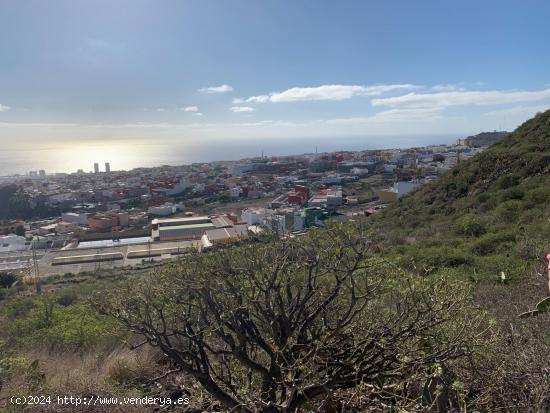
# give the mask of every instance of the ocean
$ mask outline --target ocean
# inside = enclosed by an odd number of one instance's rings
[[[247,139],[214,139],[191,142],[177,142],[173,140],[83,140],[36,142],[2,142],[2,150],[0,154],[0,176],[19,174],[25,174],[30,171],[44,169],[47,173],[66,172],[76,172],[79,168],[87,172],[93,170],[93,163],[98,162],[103,170],[105,162],[110,162],[112,170],[128,170],[139,167],[151,167],[165,165],[180,165],[198,162],[207,162],[223,160],[236,160],[244,158],[260,156],[262,152],[266,156],[279,156],[306,153],[346,150],[360,150],[423,146],[431,144],[453,143],[457,135],[427,135],[417,136],[409,136],[347,137],[321,138]]]

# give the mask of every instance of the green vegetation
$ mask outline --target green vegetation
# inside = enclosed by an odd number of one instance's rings
[[[101,318],[87,306],[82,304],[65,307],[60,306],[53,300],[45,298],[34,305],[24,320],[16,320],[11,323],[8,332],[14,339],[17,344],[34,345],[73,350],[83,350],[104,343],[110,331],[114,327],[113,323]]]
[[[4,338],[10,346],[31,348],[35,347],[69,351],[83,351],[95,347],[112,345],[116,341],[111,332],[118,330],[113,320],[101,317],[84,302],[79,301],[76,293],[69,288],[62,290],[58,293],[50,294],[44,297],[30,298],[15,298],[4,304],[0,309],[0,315],[4,320]]]
[[[70,275],[43,280],[43,296],[34,295],[34,287],[21,284],[9,289],[10,293],[0,303],[0,411],[13,412],[20,410],[9,404],[9,396],[36,394],[78,394],[135,395],[135,391],[119,393],[119,385],[108,377],[114,365],[121,360],[129,360],[128,365],[134,369],[134,358],[138,358],[140,365],[155,366],[148,358],[143,359],[141,352],[127,357],[127,351],[120,350],[128,336],[115,320],[100,315],[88,304],[88,297],[92,291],[116,286],[116,278],[109,278],[109,269],[102,274],[95,274],[95,277]]]
[[[36,390],[43,383],[43,378],[39,370],[38,360],[32,361],[19,355],[4,342],[0,340],[0,392],[5,384],[15,377],[23,378],[24,381],[30,390]]]
[[[8,185],[0,185],[0,219],[26,219],[34,217],[45,217],[59,215],[60,211],[54,208],[50,208],[42,205],[32,206],[29,197],[18,185],[12,184]],[[23,226],[17,229],[19,235],[24,235],[24,231]]]
[[[550,361],[547,356],[550,346],[547,279],[545,254],[550,251],[550,110],[528,121],[507,137],[471,160],[463,162],[436,181],[419,189],[390,207],[381,215],[373,218],[371,236],[375,239],[383,257],[420,276],[439,277],[445,275],[468,282],[473,288],[472,302],[486,310],[495,323],[498,333],[506,342],[503,346],[506,355],[499,364],[497,356],[488,350],[484,363],[498,365],[500,377],[487,380],[483,388],[491,395],[484,410],[527,411],[547,411],[550,407],[550,383],[546,372],[550,370]],[[496,391],[493,379],[501,383],[500,391]],[[472,384],[462,380],[471,393]]]
[[[15,231],[15,235],[21,236],[25,236],[26,232],[24,227],[21,225],[20,225],[16,227]]]
[[[333,397],[347,401],[358,409],[379,409],[385,405],[400,409],[429,407],[442,403],[450,407],[463,403],[463,394],[444,382],[444,378],[475,374],[462,365],[468,359],[478,360],[482,354],[477,352],[495,337],[482,312],[470,303],[467,285],[450,277],[415,277],[375,255],[362,226],[331,226],[327,229],[310,231],[306,236],[292,240],[263,239],[236,247],[187,256],[178,264],[140,280],[129,282],[125,288],[97,297],[96,305],[102,314],[111,315],[152,346],[159,349],[176,368],[172,373],[194,378],[209,394],[213,400],[236,412],[295,412],[322,407],[322,400]],[[443,402],[431,384],[438,379],[447,399]],[[360,394],[361,401],[352,400]]]
[[[8,272],[0,272],[0,288],[9,288],[13,286],[18,279],[18,278],[14,273]]]
[[[85,372],[94,377],[92,391],[150,394],[163,386],[186,387],[195,403],[193,411],[276,412],[332,411],[369,412],[387,411],[428,412],[541,412],[550,410],[550,314],[547,296],[545,255],[550,249],[550,111],[535,117],[489,149],[390,206],[381,215],[346,225],[329,224],[327,230],[315,230],[293,240],[265,237],[203,253],[187,255],[170,264],[152,264],[131,270],[109,270],[96,274],[68,275],[47,281],[44,297],[28,297],[29,289],[18,283],[1,303],[0,314],[0,392],[48,385],[58,389],[55,368],[46,364],[52,359],[70,364],[71,357],[93,359]],[[135,353],[123,352],[124,342],[134,343]],[[44,351],[47,357],[35,357],[35,351]],[[100,290],[90,302],[90,292]],[[17,387],[17,377],[26,385]]]
[[[436,181],[421,188],[388,209],[373,222],[374,232],[383,245],[386,256],[403,262],[407,268],[421,272],[432,272],[447,268],[461,268],[462,277],[481,281],[494,281],[504,272],[508,280],[520,282],[529,270],[541,272],[544,254],[550,246],[550,112],[546,112],[525,123],[516,131],[471,160],[462,163]]]

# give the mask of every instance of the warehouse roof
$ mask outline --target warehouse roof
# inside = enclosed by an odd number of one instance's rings
[[[240,237],[240,238],[248,236],[248,229],[246,223],[241,225],[236,225],[235,227],[214,229],[206,231],[206,234],[209,240],[212,241],[221,240],[231,238],[236,238]]]
[[[232,221],[227,217],[221,216],[220,216],[212,219],[212,223],[218,228],[222,228],[231,227],[234,225]]]
[[[205,228],[215,228],[215,225],[210,222],[208,223],[191,224],[185,225],[176,225],[160,227],[158,231],[165,231],[181,229],[187,229],[198,228],[196,229]]]
[[[168,227],[161,227],[160,226],[159,231],[172,231],[178,229],[185,229],[198,228],[196,229],[205,228],[205,229],[212,228],[216,228],[216,226],[210,222],[206,222],[208,223],[199,224],[179,225],[172,225]]]
[[[177,223],[181,223],[183,224],[187,222],[204,221],[210,221],[210,218],[207,216],[195,216],[194,217],[190,217],[168,218],[163,218],[159,219],[159,218],[153,220],[151,224],[164,224]]]

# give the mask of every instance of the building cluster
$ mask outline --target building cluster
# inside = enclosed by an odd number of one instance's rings
[[[451,145],[434,145],[404,149],[352,151],[277,157],[261,157],[241,160],[135,169],[131,171],[112,171],[109,163],[105,163],[105,172],[100,172],[99,164],[95,163],[93,172],[86,173],[81,170],[70,174],[48,174],[44,171],[33,171],[28,174],[1,178],[0,182],[16,183],[24,192],[31,208],[51,218],[32,221],[1,221],[0,226],[1,244],[5,250],[28,248],[30,239],[59,241],[64,245],[78,245],[78,241],[128,238],[147,239],[152,242],[201,241],[204,247],[240,240],[260,231],[268,231],[283,234],[299,233],[311,227],[322,226],[328,217],[366,215],[376,212],[380,206],[393,202],[410,191],[482,151],[485,147],[472,144],[475,140],[471,137]],[[208,213],[214,208],[223,213]]]

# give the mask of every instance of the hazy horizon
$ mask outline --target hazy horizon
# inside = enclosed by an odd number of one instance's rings
[[[98,162],[103,171],[105,162],[110,162],[112,170],[129,170],[140,167],[155,167],[163,165],[176,166],[198,162],[231,161],[260,156],[263,151],[264,156],[283,156],[319,152],[370,150],[377,149],[404,148],[434,144],[444,144],[453,143],[457,138],[466,136],[453,134],[439,135],[415,135],[364,137],[353,136],[339,137],[280,138],[263,141],[244,139],[229,142],[221,139],[200,143],[175,143],[169,139],[152,141],[148,139],[120,141],[94,141],[90,140],[69,144],[65,141],[53,141],[36,145],[32,143],[20,143],[4,144],[4,149],[0,154],[0,176],[23,175],[30,171],[44,169],[48,173],[64,172],[69,173],[82,169],[86,172],[92,171],[94,162]],[[383,144],[388,141],[395,142],[396,146]]]

